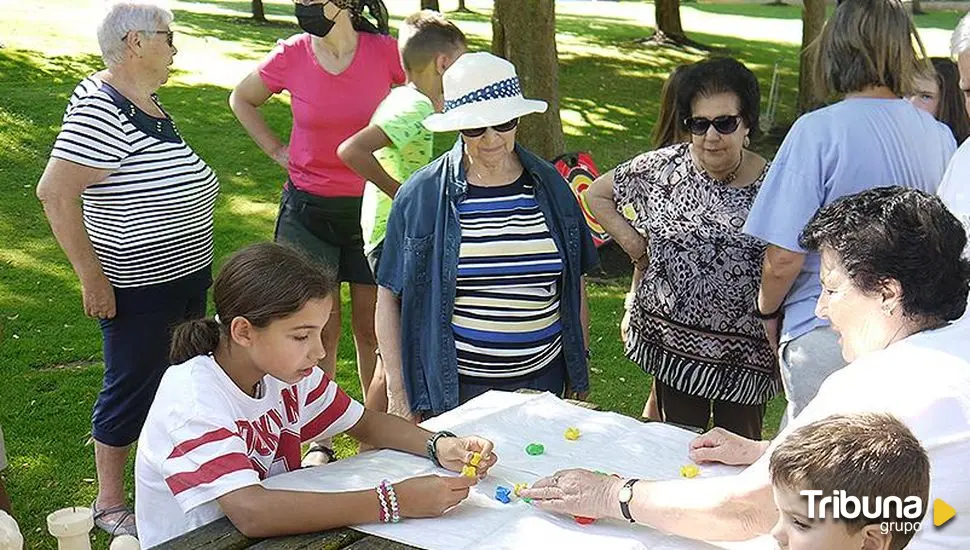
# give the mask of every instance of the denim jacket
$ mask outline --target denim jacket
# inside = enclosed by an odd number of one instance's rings
[[[460,137],[451,150],[411,176],[395,197],[389,217],[378,273],[378,283],[399,297],[401,304],[401,357],[404,382],[412,410],[437,414],[459,406],[459,379],[452,321],[456,291],[461,231],[457,206],[465,199],[467,184],[463,162],[463,143]],[[563,261],[560,307],[564,359],[570,388],[576,391],[588,391],[589,383],[581,320],[581,276],[598,263],[598,257],[582,212],[569,186],[553,166],[517,144],[515,152],[524,168],[534,177],[536,198]]]

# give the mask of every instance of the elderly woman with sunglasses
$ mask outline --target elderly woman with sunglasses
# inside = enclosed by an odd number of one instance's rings
[[[588,204],[596,217],[644,274],[628,303],[630,318],[625,346],[627,356],[655,378],[658,407],[664,421],[705,429],[713,415],[713,424],[752,439],[760,439],[765,403],[777,392],[776,361],[751,306],[756,296],[764,245],[740,231],[765,175],[768,163],[761,157],[743,147],[758,129],[760,94],[756,77],[738,61],[726,58],[703,61],[687,68],[677,92],[677,108],[691,141],[638,155],[596,180],[587,193]]]
[[[487,53],[471,53],[462,56],[443,74],[445,112],[430,116],[423,124],[432,131],[460,131],[460,138],[452,149],[415,174],[403,186],[392,205],[378,276],[377,330],[380,352],[387,370],[389,411],[409,419],[444,412],[490,389],[512,390],[530,388],[562,395],[568,392],[583,395],[588,389],[587,355],[588,321],[583,275],[598,262],[596,252],[579,206],[568,185],[551,165],[515,143],[518,117],[547,110],[546,102],[523,98],[515,69],[510,62]]]
[[[215,175],[182,138],[168,113],[162,107],[155,92],[167,81],[176,50],[170,25],[174,16],[167,10],[146,2],[117,2],[107,11],[96,32],[107,68],[84,79],[73,91],[47,166],[36,189],[55,236],[79,277],[85,314],[99,320],[103,338],[105,369],[103,387],[94,406],[92,432],[99,489],[93,508],[96,525],[112,534],[136,534],[134,516],[125,504],[124,472],[130,445],[137,439],[167,363],[171,329],[181,322],[204,315],[213,255],[213,209],[219,186]]]

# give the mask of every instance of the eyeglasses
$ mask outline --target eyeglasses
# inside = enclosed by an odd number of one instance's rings
[[[143,30],[139,31],[130,31],[133,32],[140,32],[148,34],[162,34],[166,35],[166,40],[169,47],[174,47],[174,31],[168,30],[169,31],[157,30]],[[122,39],[123,42],[127,37],[127,32]]]
[[[492,129],[499,133],[506,133],[516,128],[519,120],[517,117],[507,122],[497,125],[491,126]],[[487,131],[488,127],[480,127],[478,128],[472,128],[459,130],[462,135],[466,137],[473,138],[481,137]]]
[[[742,119],[741,115],[724,115],[711,119],[700,117],[689,117],[683,120],[684,127],[691,133],[700,136],[706,134],[709,128],[713,125],[716,131],[722,135],[728,135],[734,133],[738,128]]]

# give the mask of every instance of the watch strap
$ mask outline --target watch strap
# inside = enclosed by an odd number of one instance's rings
[[[785,304],[780,305],[774,312],[769,313],[765,313],[760,310],[760,307],[758,302],[758,298],[756,296],[754,303],[753,312],[755,317],[761,320],[770,320],[780,318]]]
[[[454,433],[447,431],[439,431],[427,440],[426,448],[428,456],[437,467],[443,467],[438,457],[436,447],[438,440],[444,437],[457,437]]]
[[[629,504],[632,500],[633,494],[633,486],[640,480],[635,478],[629,480],[624,484],[623,489],[628,489],[630,492],[630,499],[626,501],[620,499],[620,509],[623,516],[631,523],[636,523],[630,512]]]

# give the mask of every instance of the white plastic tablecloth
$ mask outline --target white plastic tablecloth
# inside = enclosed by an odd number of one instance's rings
[[[593,411],[567,403],[549,394],[528,395],[491,391],[421,425],[432,431],[447,429],[462,435],[478,434],[493,441],[500,461],[471,492],[470,497],[438,519],[406,520],[394,525],[371,524],[354,527],[366,533],[431,550],[538,548],[655,549],[699,549],[728,548],[749,550],[773,548],[767,537],[743,543],[704,543],[667,535],[653,529],[622,522],[601,520],[586,526],[576,524],[572,518],[547,513],[519,500],[506,505],[494,499],[495,487],[533,482],[560,469],[579,467],[632,477],[657,480],[678,478],[681,466],[689,463],[688,443],[697,434],[665,424],[643,422],[614,413]],[[430,473],[456,475],[434,467],[427,459],[389,450],[367,452],[317,468],[304,469],[268,479],[265,484],[268,488],[320,492],[372,489],[385,478],[393,482]],[[725,466],[702,466],[700,478],[734,474],[739,469]],[[525,447],[532,442],[544,444],[545,452],[537,457],[526,454]],[[575,441],[567,441],[562,434],[570,425],[579,428],[582,437]]]

